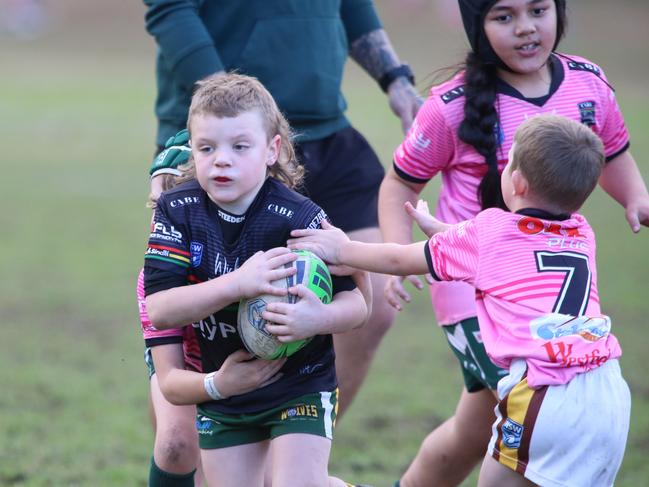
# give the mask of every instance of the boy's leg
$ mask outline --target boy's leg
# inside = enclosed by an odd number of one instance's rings
[[[265,458],[269,447],[269,440],[222,448],[201,450],[201,457],[205,478],[209,486],[230,487],[253,486],[262,486],[264,481]]]
[[[459,485],[471,472],[485,454],[491,433],[491,426],[495,419],[493,411],[497,402],[491,390],[485,389],[471,393],[464,389],[454,415],[430,433],[423,442],[416,457],[400,480],[400,487],[424,487],[433,485],[441,487]]]
[[[202,477],[200,473],[194,474],[200,463],[200,454],[198,446],[198,437],[195,426],[196,410],[194,406],[177,406],[170,403],[165,399],[159,387],[156,373],[150,379],[151,400],[155,414],[156,426],[153,461],[149,483],[150,486],[162,485],[169,486],[176,485],[180,486],[189,485],[202,485]],[[187,483],[186,478],[194,479]],[[165,477],[165,473],[172,476]]]
[[[478,487],[532,487],[536,485],[517,472],[501,464],[489,455],[485,455],[480,472]]]
[[[301,433],[293,433],[280,436],[272,440],[273,447],[272,483],[273,487],[291,487],[298,486],[327,487],[329,483],[327,468],[332,441],[324,437]]]
[[[422,487],[432,485],[447,487],[460,485],[484,456],[491,436],[491,427],[495,420],[494,409],[497,403],[495,389],[499,380],[506,372],[491,363],[480,337],[478,322],[476,318],[469,318],[453,325],[443,327],[443,331],[451,348],[458,359],[464,378],[465,386],[454,415],[427,436],[413,462],[401,479],[400,487]]]

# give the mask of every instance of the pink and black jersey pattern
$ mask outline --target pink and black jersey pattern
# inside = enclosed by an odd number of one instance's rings
[[[197,371],[201,371],[200,349],[193,329],[191,325],[186,326],[182,328],[176,328],[164,330],[159,330],[154,327],[150,321],[146,309],[144,286],[144,273],[142,269],[138,276],[137,287],[136,291],[141,327],[144,340],[147,347],[153,347],[159,345],[174,343],[182,343],[185,362],[188,368]]]
[[[458,138],[458,128],[464,117],[464,89],[463,73],[432,89],[403,143],[394,152],[394,168],[402,178],[423,184],[441,172],[442,183],[435,215],[446,223],[457,223],[475,216],[480,210],[476,192],[487,168],[483,157]],[[496,105],[499,121],[494,134],[499,144],[497,154],[500,171],[505,167],[516,129],[525,119],[542,114],[556,114],[584,123],[602,138],[608,161],[623,152],[629,147],[628,133],[613,91],[608,84],[601,68],[580,57],[565,58],[554,54],[551,58],[552,80],[549,95],[539,98],[526,98],[504,82],[499,83]],[[468,285],[437,283],[431,289],[434,306],[439,324],[446,325],[475,315],[475,307],[471,304],[473,291]]]
[[[145,291],[147,295],[170,288],[204,282],[233,271],[255,253],[286,245],[291,230],[299,228],[318,228],[327,214],[316,204],[272,178],[268,178],[245,215],[239,236],[231,241],[225,238],[220,219],[218,206],[213,203],[195,180],[180,185],[161,195],[154,215],[144,267]],[[276,406],[304,394],[335,389],[337,385],[334,364],[334,355],[331,335],[317,335],[306,346],[288,359],[282,370],[283,376],[277,381],[263,388],[223,400],[206,403],[204,407],[226,413],[256,412]],[[202,369],[205,373],[218,370],[228,355],[244,347],[237,330],[238,303],[233,303],[193,325],[201,350]],[[355,288],[352,278],[333,278],[334,293]]]
[[[513,359],[522,358],[528,364],[527,378],[531,387],[568,383],[575,374],[586,372],[622,354],[617,340],[610,332],[610,319],[601,313],[597,287],[595,256],[595,238],[591,228],[583,216],[575,214],[564,219],[533,209],[512,213],[497,209],[487,209],[474,218],[456,225],[447,231],[433,236],[426,247],[426,255],[431,273],[436,280],[456,280],[465,282],[475,288],[478,320],[486,351],[496,365],[507,369]]]

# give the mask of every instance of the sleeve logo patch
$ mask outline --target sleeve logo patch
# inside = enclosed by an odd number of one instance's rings
[[[585,62],[569,61],[567,64],[569,69],[572,70],[585,71],[590,72],[600,77],[600,69],[596,66],[590,63]]]
[[[441,98],[444,103],[447,104],[456,99],[464,95],[465,91],[464,86],[459,86],[441,95]]]

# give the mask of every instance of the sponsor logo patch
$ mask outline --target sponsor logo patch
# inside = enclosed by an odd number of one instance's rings
[[[156,222],[152,224],[150,238],[152,239],[156,239],[175,242],[176,243],[181,243],[183,236],[181,232],[176,230],[171,224],[168,228],[165,224],[160,222]]]
[[[552,340],[568,336],[579,336],[586,341],[593,342],[606,337],[610,334],[611,326],[611,322],[609,317],[604,315],[600,316],[591,317],[583,315],[577,317],[569,315],[557,313],[551,313],[535,319],[530,322],[530,328],[531,334],[534,339],[547,340]]]
[[[180,198],[172,200],[169,202],[170,207],[175,208],[188,205],[200,203],[200,198],[197,196],[188,196],[186,197]]]
[[[290,209],[278,204],[273,203],[269,203],[266,208],[268,212],[290,219],[294,216],[294,210]]]
[[[319,418],[317,406],[312,404],[300,404],[281,411],[280,418],[282,421],[287,420],[303,419],[312,418]]]
[[[590,127],[595,126],[596,122],[595,101],[587,101],[577,104],[580,112],[581,123]]]
[[[212,429],[212,424],[216,422],[210,418],[203,416],[197,418],[195,424],[199,435],[206,435],[210,436],[214,434],[214,432]]]
[[[520,447],[522,437],[524,429],[524,426],[514,421],[510,418],[507,418],[501,429],[502,431],[502,442],[507,448],[516,449]]]
[[[202,243],[192,241],[190,244],[191,262],[192,267],[198,267],[202,261],[203,251],[204,247]]]
[[[245,215],[237,216],[226,213],[219,209],[218,212],[219,217],[223,220],[227,222],[236,224],[241,223],[246,220],[245,219]]]
[[[463,86],[459,86],[441,95],[441,98],[444,103],[447,104],[460,97],[464,95],[465,91]]]
[[[569,69],[572,70],[584,71],[592,73],[600,77],[600,69],[596,66],[590,63],[585,62],[569,61],[567,64]]]
[[[321,221],[327,219],[327,216],[324,210],[320,210],[318,213],[312,220],[307,227],[309,229],[316,229],[321,228]]]

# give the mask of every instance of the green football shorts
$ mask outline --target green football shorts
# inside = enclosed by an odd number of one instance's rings
[[[496,390],[499,379],[508,374],[507,370],[498,367],[492,363],[487,354],[480,333],[477,318],[469,318],[453,325],[442,327],[450,347],[460,362],[467,392],[477,392],[486,388]]]
[[[197,412],[196,426],[199,436],[199,445],[201,449],[215,449],[253,443],[275,438],[282,435],[296,433],[303,433],[325,437],[332,440],[338,405],[338,389],[331,392],[323,392],[307,394],[265,411],[255,413],[239,414],[225,414],[205,409],[199,406]]]

